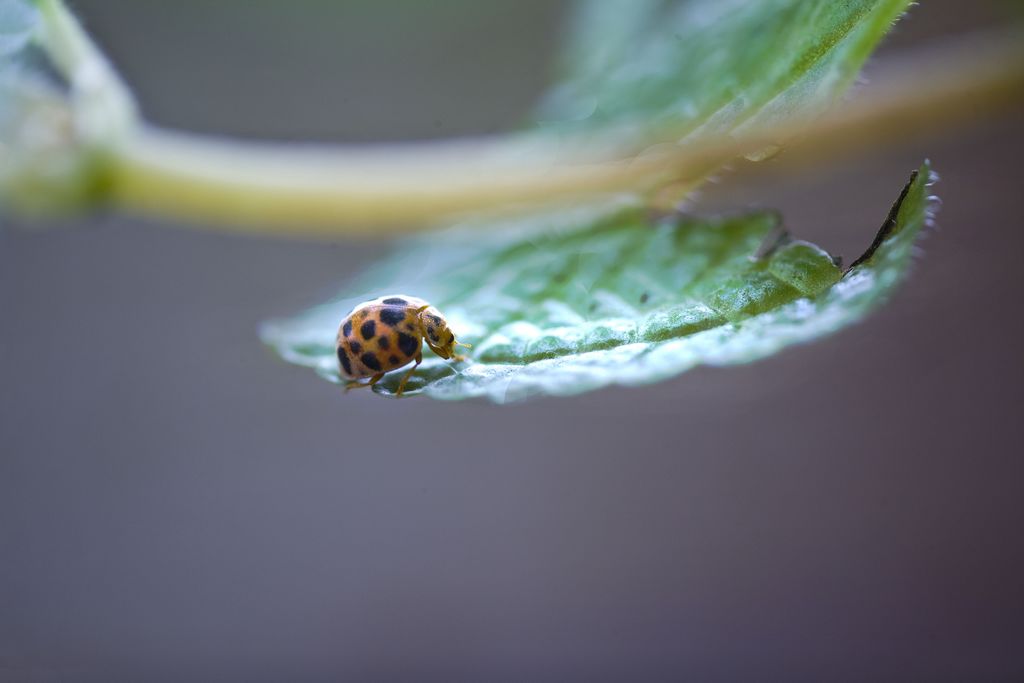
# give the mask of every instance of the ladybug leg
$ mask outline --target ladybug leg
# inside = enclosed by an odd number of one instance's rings
[[[407,382],[422,361],[422,349],[416,356],[414,365],[403,377],[396,392],[395,396],[401,396],[404,391]]]
[[[358,380],[353,380],[347,383],[345,387],[346,394],[349,390],[366,387],[372,387],[383,377],[385,373],[378,373],[371,378],[369,382],[365,383],[361,382]]]
[[[456,362],[462,362],[467,360],[467,356],[457,353],[453,353],[452,360]],[[454,346],[462,346],[468,348],[472,348],[472,345],[465,343],[456,341]]]

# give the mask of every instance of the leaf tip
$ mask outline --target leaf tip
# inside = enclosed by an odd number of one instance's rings
[[[877,232],[875,238],[863,254],[853,261],[845,271],[844,276],[870,261],[882,245],[896,234],[902,224],[900,220],[902,213],[908,205],[915,206],[922,203],[923,226],[931,226],[933,219],[933,201],[925,190],[938,180],[938,176],[932,169],[930,161],[926,159],[919,168],[912,171],[910,177],[892,206],[884,222]]]

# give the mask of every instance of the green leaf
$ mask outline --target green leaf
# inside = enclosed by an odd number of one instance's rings
[[[928,222],[930,169],[927,163],[912,176],[869,249],[845,273],[828,253],[810,243],[788,239],[776,214],[764,212],[728,218],[700,219],[676,215],[655,221],[637,206],[606,207],[603,212],[581,211],[500,226],[449,231],[402,250],[346,289],[347,296],[291,320],[266,323],[261,337],[286,360],[312,368],[331,381],[340,382],[333,340],[340,320],[357,302],[390,292],[425,297],[445,313],[460,339],[474,344],[466,362],[453,364],[430,355],[410,381],[406,395],[422,394],[443,399],[484,397],[499,403],[541,394],[569,395],[613,384],[636,385],[667,379],[699,364],[724,365],[754,361],[795,343],[813,340],[861,319],[891,292],[907,270],[916,238]],[[393,393],[404,370],[388,374],[373,390],[383,394]]]
[[[721,134],[747,126],[776,123],[794,114],[813,115],[832,103],[851,84],[873,49],[912,0],[659,0],[606,1],[587,0],[579,4],[561,66],[563,80],[540,107],[538,119],[569,132],[583,127],[612,128],[633,136],[670,131],[679,139],[706,133]]]

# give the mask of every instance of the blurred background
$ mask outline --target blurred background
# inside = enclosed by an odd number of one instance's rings
[[[695,212],[759,206],[780,207],[794,233],[850,257],[869,242],[911,169],[929,156],[942,177],[939,224],[908,280],[888,306],[857,327],[746,367],[698,369],[659,385],[503,406],[349,394],[273,357],[255,336],[259,322],[322,301],[388,246],[374,241],[323,243],[234,236],[115,215],[0,227],[0,681],[867,680],[1024,680],[1024,469],[1022,273],[1021,107],[944,134],[785,174],[742,167],[702,193]],[[149,119],[171,127],[257,138],[351,141],[395,140],[494,132],[519,124],[546,83],[568,4],[543,0],[220,2],[136,0],[79,0],[72,5],[135,90]],[[868,75],[901,50],[1001,22],[1009,3],[933,0],[915,7],[871,63]]]

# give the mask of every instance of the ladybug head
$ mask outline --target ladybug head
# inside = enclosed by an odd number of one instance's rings
[[[456,341],[454,333],[450,328],[447,321],[432,305],[419,310],[419,316],[424,339],[432,351],[444,359],[449,359],[456,356],[455,345],[469,346]]]

